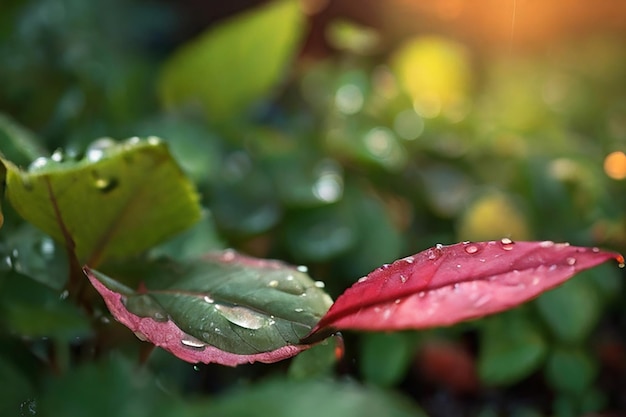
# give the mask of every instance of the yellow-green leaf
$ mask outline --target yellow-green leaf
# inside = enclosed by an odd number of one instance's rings
[[[99,139],[88,149],[84,158],[78,161],[64,161],[63,153],[57,152],[50,158],[37,158],[26,172],[6,159],[2,159],[6,171],[6,194],[10,202],[21,216],[59,241],[73,240],[78,259],[91,265],[97,265],[109,260],[126,258],[143,251],[190,226],[200,218],[198,197],[192,184],[183,174],[164,144],[156,138],[145,140],[134,138],[122,143],[117,143],[110,139]]]
[[[159,85],[160,98],[166,107],[172,107],[187,102],[198,102],[202,104],[210,119],[216,121],[223,121],[239,114],[250,104],[264,95],[280,80],[286,65],[296,51],[303,33],[304,19],[298,1],[278,1],[239,15],[213,27],[196,39],[185,45],[173,55],[164,66]]]

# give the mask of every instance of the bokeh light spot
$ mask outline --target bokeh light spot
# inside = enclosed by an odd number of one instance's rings
[[[626,178],[626,154],[621,151],[615,151],[606,156],[604,163],[604,170],[607,175],[611,178],[617,180],[621,180]]]

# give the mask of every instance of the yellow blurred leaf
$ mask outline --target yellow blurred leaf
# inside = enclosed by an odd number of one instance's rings
[[[493,192],[485,195],[474,201],[466,210],[460,220],[458,231],[458,236],[459,240],[483,241],[493,239],[498,239],[502,237],[509,237],[515,240],[530,240],[532,235],[526,217],[509,196],[498,192]]]
[[[449,109],[455,108],[463,102],[468,92],[471,76],[470,67],[466,50],[461,45],[439,37],[417,37],[408,41],[396,51],[391,60],[391,66],[400,82],[414,101],[415,110],[423,117],[435,117]]]

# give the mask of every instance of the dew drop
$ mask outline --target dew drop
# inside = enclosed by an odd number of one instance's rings
[[[325,283],[322,281],[315,281],[314,283],[315,287],[320,288],[325,288]]]
[[[368,276],[364,276],[360,278],[359,278],[357,282],[361,283],[367,281],[369,277]]]
[[[423,291],[421,292],[417,295],[421,298],[422,298],[424,297],[426,293]]]
[[[553,264],[547,269],[551,272],[555,271],[557,269],[557,265],[555,264]]]
[[[65,158],[65,156],[62,150],[60,149],[58,149],[54,151],[50,157],[51,160],[55,162],[63,162],[63,161]]]
[[[601,250],[597,247],[593,247],[592,250],[593,253],[599,253],[600,251]]]
[[[249,329],[254,330],[258,329],[268,324],[268,318],[259,313],[246,307],[237,305],[231,305],[217,304],[215,307],[221,314],[225,318],[232,323],[238,326]]]
[[[46,237],[42,239],[41,240],[37,246],[37,251],[45,258],[50,259],[54,257],[55,251],[55,246],[54,242],[51,238],[47,237]]]
[[[85,155],[86,159],[91,162],[96,162],[102,159],[110,149],[116,146],[116,142],[110,138],[102,138],[93,142],[87,149]]]
[[[290,276],[289,274],[286,278],[287,281],[292,281],[294,280],[294,276],[290,274]]]
[[[133,146],[138,144],[142,141],[141,140],[139,137],[135,136],[135,137],[128,138],[126,141],[126,144],[129,145]]]
[[[401,274],[400,275],[401,284],[402,282],[403,284],[406,283],[407,279],[408,279],[405,275]]]
[[[97,177],[95,180],[94,184],[95,186],[100,192],[107,193],[111,191],[117,187],[118,183],[117,179],[111,178],[106,179],[108,178]]]
[[[163,322],[168,320],[167,316],[162,313],[158,311],[157,311],[152,314],[152,318],[156,321]]]
[[[143,333],[139,331],[135,331],[134,333],[136,337],[140,340],[145,342],[146,341],[148,340],[147,336]]]
[[[200,367],[198,365],[194,365],[193,368],[193,370],[197,372],[200,371]]]
[[[575,258],[571,257],[569,257],[566,259],[566,263],[570,266],[574,266],[576,263],[577,262]]]
[[[307,273],[308,271],[308,267],[303,265],[301,265],[296,268],[297,270],[298,271],[303,273]]]
[[[455,291],[459,290],[460,286],[460,284],[459,283],[455,283],[453,286],[453,288]]]
[[[399,304],[401,301],[401,299],[397,299],[393,302],[396,304]]]
[[[67,299],[69,295],[69,291],[67,290],[63,290],[59,296],[60,301],[61,300],[63,300]]]
[[[232,249],[228,249],[224,250],[221,256],[222,261],[226,262],[230,262],[234,261],[236,255],[234,250]]]
[[[106,316],[102,316],[100,320],[103,324],[110,324],[111,322],[110,318]]]
[[[442,250],[443,246],[442,244],[438,244],[433,248],[429,249],[427,252],[427,258],[430,260],[434,260],[438,258],[442,255]]]
[[[508,238],[502,238],[500,241],[502,248],[503,249],[508,251],[513,249],[515,243],[510,239]]]
[[[206,345],[205,343],[189,335],[186,335],[185,337],[181,339],[181,344],[188,347],[196,349],[203,349],[207,346]]]
[[[161,144],[161,139],[155,136],[151,136],[147,138],[148,145],[149,144],[153,146],[156,146]]]
[[[302,312],[305,310],[302,308],[295,308],[294,311],[298,313]]]
[[[540,247],[545,248],[553,247],[556,244],[552,241],[543,241],[539,243]]]
[[[268,286],[272,288],[276,288],[278,285],[279,284],[277,280],[271,280],[268,284]]]
[[[540,280],[538,277],[534,277],[536,278],[533,278],[531,285],[535,286],[539,284]]]
[[[404,257],[404,261],[409,264],[412,264],[414,261],[414,256],[410,256],[405,258]]]
[[[479,248],[475,245],[469,245],[464,248],[466,253],[470,254],[474,254],[478,252]]]
[[[45,157],[38,157],[29,165],[28,170],[29,172],[33,172],[42,169],[47,166],[50,163],[50,159],[49,159]]]
[[[207,303],[212,304],[214,303],[214,299],[209,296],[210,295],[205,295],[203,298],[203,300]]]
[[[20,404],[20,415],[23,416],[32,415],[36,415],[37,413],[37,404],[35,399],[26,399],[25,401]]]

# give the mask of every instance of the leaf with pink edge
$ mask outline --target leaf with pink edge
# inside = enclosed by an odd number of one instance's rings
[[[89,267],[83,268],[93,286],[100,293],[113,316],[130,329],[141,339],[152,343],[189,362],[218,363],[231,366],[259,361],[269,363],[288,358],[309,347],[299,342],[316,324],[332,303],[330,297],[300,268],[295,268],[277,261],[261,260],[226,251],[220,254],[180,263],[164,260],[126,270],[126,274],[141,274],[140,289],[134,290]]]

